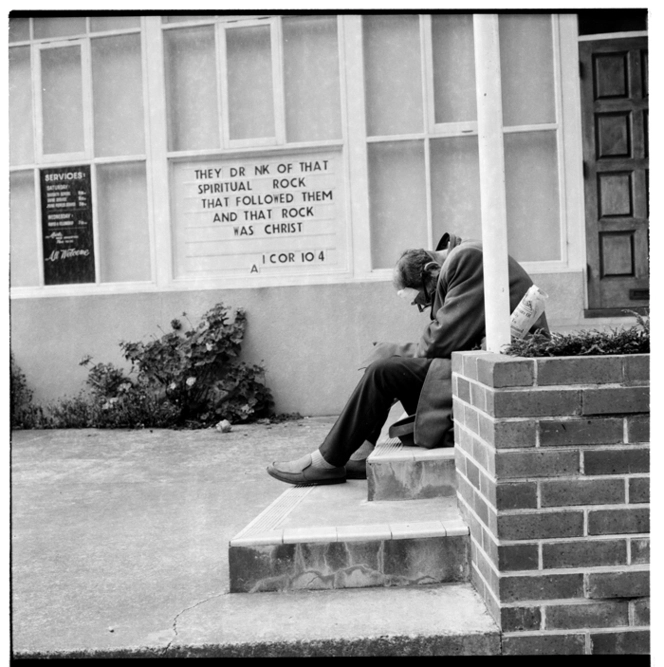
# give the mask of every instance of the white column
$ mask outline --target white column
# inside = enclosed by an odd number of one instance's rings
[[[483,255],[484,265],[485,302],[487,350],[498,353],[503,346],[510,343],[510,318],[505,180],[505,169],[502,124],[502,108],[498,22],[498,14],[475,14],[474,19],[474,32],[480,183]]]

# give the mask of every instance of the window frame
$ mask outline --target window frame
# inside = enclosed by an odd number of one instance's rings
[[[348,100],[344,35],[346,16],[330,12],[329,16],[336,18],[337,27],[340,89],[341,135],[339,139],[292,142],[287,142],[286,128],[281,21],[286,15],[239,17],[225,17],[216,21],[197,21],[159,24],[159,52],[154,55],[162,61],[159,66],[163,72],[163,35],[169,30],[215,24],[215,35],[218,95],[221,102],[221,135],[222,146],[218,148],[171,151],[165,143],[160,149],[166,160],[166,167],[162,172],[167,183],[171,184],[173,164],[183,161],[210,158],[227,159],[268,157],[281,154],[307,153],[327,150],[338,150],[340,167],[343,171],[342,183],[343,193],[343,220],[345,243],[343,250],[346,261],[344,267],[294,275],[272,276],[252,275],[250,288],[312,284],[332,284],[357,281],[352,250],[354,246],[354,233],[349,166],[348,114],[347,105]],[[275,119],[275,138],[263,139],[231,140],[229,136],[227,107],[225,31],[246,27],[261,26],[270,25]],[[246,278],[214,275],[195,277],[176,277],[174,270],[174,247],[175,234],[172,205],[167,208],[162,204],[162,221],[168,220],[168,251],[158,253],[160,264],[158,272],[164,279],[159,285],[159,290],[206,289],[231,289],[248,287]],[[159,100],[161,121],[166,128],[166,110],[163,95]],[[171,202],[173,194],[169,189],[168,198]]]
[[[30,19],[30,41],[10,42],[8,48],[30,46],[33,111],[33,163],[10,165],[10,173],[33,171],[36,218],[35,231],[37,237],[39,286],[11,287],[11,298],[78,295],[87,294],[131,293],[155,289],[155,233],[152,222],[154,218],[150,193],[152,184],[149,155],[149,142],[150,130],[148,120],[149,102],[146,81],[147,70],[144,16],[138,27],[98,31],[91,31],[90,17],[86,17],[86,32],[78,35],[32,39],[34,28]],[[75,166],[82,164],[90,166],[93,228],[93,245],[95,261],[95,282],[48,285],[44,285],[44,266],[41,211],[40,172],[44,168]],[[145,150],[141,153],[113,156],[95,157],[94,150],[93,102],[91,40],[119,36],[134,34],[140,35],[141,53],[141,69],[143,80],[143,97]],[[143,281],[101,282],[101,266],[97,165],[126,164],[140,162],[144,164],[146,175],[146,201],[149,245],[150,279]],[[41,66],[41,52],[48,49],[65,47],[79,45],[81,52],[82,108],[84,140],[84,150],[73,153],[43,154],[43,132]]]
[[[582,165],[580,123],[580,95],[577,84],[578,62],[576,46],[578,33],[575,15],[551,13],[553,60],[554,94],[556,122],[515,126],[503,126],[503,134],[548,131],[556,132],[559,216],[560,223],[559,260],[519,261],[530,274],[568,272],[584,267],[585,237],[582,232],[584,221],[582,193]],[[366,144],[388,141],[420,140],[424,142],[426,188],[427,192],[427,230],[429,246],[433,248],[438,239],[432,238],[431,189],[431,141],[443,137],[478,136],[477,121],[457,123],[435,123],[434,109],[432,23],[431,14],[420,15],[421,50],[423,59],[425,128],[422,133],[371,137],[366,136]],[[392,270],[387,268],[369,268],[369,277],[381,280],[390,279]],[[365,272],[371,265],[370,245],[366,244],[370,256],[364,259]],[[500,52],[495,57],[500,59]]]
[[[477,134],[477,122],[435,124],[433,112],[433,75],[431,14],[420,15],[420,30],[425,123],[422,134],[368,138],[365,118],[362,31],[362,15],[328,12],[337,19],[341,121],[341,139],[286,143],[281,22],[284,15],[214,16],[172,23],[163,22],[162,16],[141,16],[140,27],[91,32],[89,16],[85,35],[34,40],[31,21],[29,40],[10,42],[9,48],[30,45],[32,62],[34,164],[10,165],[10,172],[32,171],[34,176],[40,286],[11,287],[11,298],[87,295],[343,283],[391,280],[391,269],[372,269],[367,154],[369,142],[423,139],[425,146],[428,201],[427,226],[429,238],[433,245],[431,207],[430,140]],[[173,160],[210,157],[229,158],[277,154],[338,147],[343,175],[343,214],[345,218],[347,271],[276,277],[253,276],[250,284],[243,280],[214,277],[185,280],[173,278],[173,238],[170,171]],[[222,148],[187,151],[168,151],[167,135],[163,40],[166,31],[209,24],[214,26],[219,72],[225,72],[225,51],[218,42],[226,30],[253,25],[270,25],[273,79],[275,116],[275,140],[261,145],[252,140],[228,140],[228,129],[222,130]],[[44,286],[43,281],[43,255],[39,193],[39,170],[44,167],[74,165],[81,162],[91,165],[94,225],[98,224],[97,205],[96,164],[143,161],[146,169],[148,222],[150,243],[151,281],[101,284],[99,270],[98,230],[94,229],[96,283]],[[145,155],[94,158],[92,144],[86,144],[87,157],[40,162],[36,153],[42,149],[37,136],[37,109],[41,128],[41,96],[37,100],[36,58],[42,48],[81,43],[86,62],[82,77],[89,77],[85,103],[92,113],[90,39],[138,32],[141,36],[145,140]],[[578,85],[577,23],[575,14],[552,14],[557,122],[549,129],[557,131],[561,237],[561,260],[542,262],[521,262],[530,273],[574,272],[585,268],[585,251],[580,104]],[[548,129],[540,125],[506,129],[512,132]],[[227,104],[227,95],[219,94],[220,104]],[[226,78],[218,75],[218,87]]]

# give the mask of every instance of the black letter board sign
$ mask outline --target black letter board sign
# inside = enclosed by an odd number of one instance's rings
[[[43,249],[44,263],[44,280],[46,285],[95,282],[95,276],[92,219],[92,208],[89,165],[42,169],[40,181],[41,192]]]

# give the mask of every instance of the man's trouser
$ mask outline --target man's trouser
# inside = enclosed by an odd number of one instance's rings
[[[341,414],[319,449],[325,460],[334,466],[343,466],[354,452],[367,440],[375,444],[392,406],[397,399],[408,414],[415,414],[420,394],[432,359],[394,356],[374,362],[368,367],[349,399]]]

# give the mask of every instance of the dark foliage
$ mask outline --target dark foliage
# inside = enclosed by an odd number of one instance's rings
[[[549,336],[539,333],[521,340],[512,341],[511,345],[505,347],[504,353],[512,356],[529,357],[551,357],[597,355],[645,354],[650,352],[650,323],[648,318],[633,312],[637,320],[637,324],[631,327],[623,329],[612,329],[608,331],[585,330],[564,334],[553,332]]]
[[[120,344],[123,356],[132,365],[129,373],[111,364],[93,363],[89,356],[80,361],[88,370],[87,389],[73,398],[63,398],[43,410],[32,405],[32,396],[20,371],[12,366],[12,428],[108,428],[175,427],[198,428],[211,426],[223,420],[238,424],[271,417],[272,396],[264,381],[264,367],[243,362],[238,359],[246,325],[246,316],[243,310],[237,310],[233,318],[224,304],[217,304],[205,314],[197,325],[185,328],[179,320],[171,320],[171,331],[147,342],[124,342]]]

